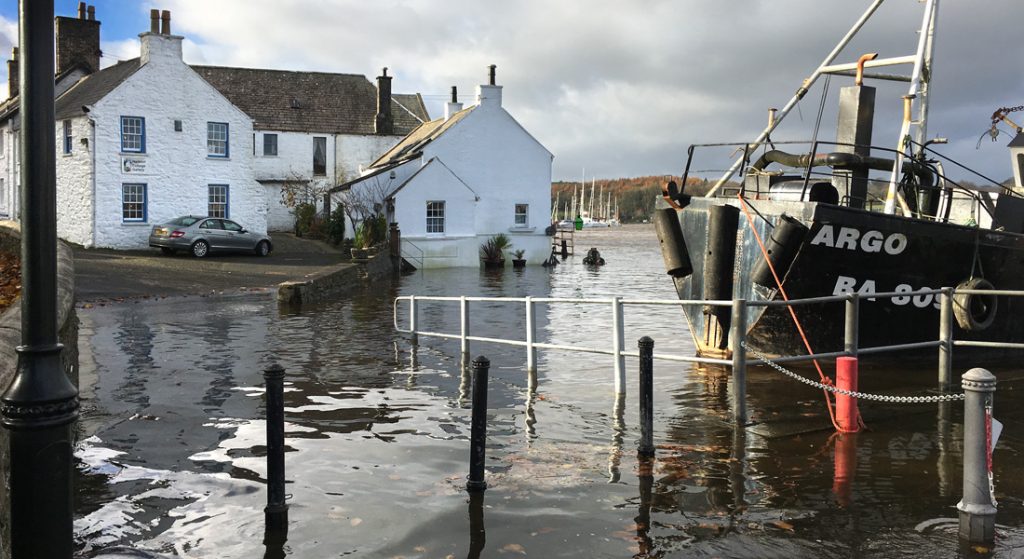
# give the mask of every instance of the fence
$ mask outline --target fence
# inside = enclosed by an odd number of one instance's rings
[[[419,336],[458,339],[463,363],[469,363],[470,342],[483,342],[524,347],[528,372],[535,373],[537,368],[537,350],[546,349],[612,355],[614,365],[615,394],[625,394],[625,357],[639,357],[639,352],[624,350],[624,316],[627,307],[660,306],[732,306],[732,316],[729,346],[732,351],[732,359],[726,359],[670,354],[654,354],[653,359],[723,365],[731,366],[734,386],[734,417],[738,423],[746,423],[746,368],[749,363],[768,364],[767,359],[760,357],[749,359],[745,350],[746,334],[750,307],[777,307],[844,302],[844,346],[842,351],[778,357],[770,361],[779,364],[851,356],[934,348],[938,348],[938,387],[948,392],[952,385],[952,349],[957,346],[1014,349],[1024,349],[1024,343],[955,340],[953,335],[954,295],[1024,296],[1024,291],[940,288],[903,292],[887,292],[864,294],[852,293],[787,301],[664,300],[613,298],[607,299],[543,298],[399,296],[395,299],[393,307],[393,324],[396,330],[411,335],[415,344]],[[859,341],[860,300],[864,297],[876,298],[937,296],[940,304],[939,335],[935,340],[860,348]],[[612,308],[612,349],[537,342],[535,329],[537,304],[607,305]],[[473,336],[470,330],[470,309],[473,302],[496,302],[522,305],[525,315],[525,339],[513,339]],[[455,302],[459,303],[460,329],[457,334],[419,330],[418,324],[419,304],[424,302]],[[408,329],[403,329],[398,322],[398,304],[408,300],[409,310]]]

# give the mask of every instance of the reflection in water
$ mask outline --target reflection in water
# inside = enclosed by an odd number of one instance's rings
[[[485,491],[473,491],[469,493],[469,502],[468,509],[470,538],[467,559],[479,559],[486,543],[486,538],[484,521],[483,504]]]
[[[285,546],[287,539],[287,525],[284,530],[277,530],[269,529],[265,530],[263,542],[265,549],[263,557],[266,559],[282,559],[286,557]]]
[[[612,429],[613,433],[608,462],[609,483],[616,483],[620,481],[621,476],[620,469],[620,465],[623,453],[622,449],[626,430],[624,419],[625,400],[626,394],[620,393],[616,395],[612,413],[613,421]]]
[[[851,506],[852,498],[852,490],[857,471],[857,447],[858,433],[835,433],[831,439],[834,443],[834,476],[833,491],[839,505],[843,507]]]
[[[282,311],[271,297],[201,298],[87,309],[80,345],[93,359],[82,363],[86,398],[76,527],[82,557],[117,543],[194,558],[247,559],[254,557],[443,557],[466,555],[465,460],[470,430],[469,368],[463,369],[458,341],[422,338],[417,346],[391,328],[394,295],[674,298],[652,229],[624,229],[588,234],[585,246],[597,246],[609,263],[597,273],[588,272],[575,256],[553,270],[534,268],[497,275],[431,270],[318,306]],[[754,425],[737,431],[732,423],[728,370],[656,361],[654,401],[656,461],[639,461],[622,446],[636,437],[635,412],[613,396],[613,360],[608,356],[541,350],[535,375],[525,372],[522,348],[475,341],[474,350],[492,360],[486,467],[492,484],[487,550],[484,554],[483,497],[470,496],[470,557],[548,556],[555,548],[572,557],[831,557],[944,556],[956,547],[956,530],[916,531],[921,522],[948,516],[959,490],[959,407],[947,404],[935,414],[886,404],[865,405],[861,411],[875,430],[861,433],[851,446],[859,456],[836,475],[845,453],[829,442],[830,424],[819,394],[766,369],[748,372],[748,404]],[[293,507],[288,542],[264,539],[265,426],[260,373],[272,356],[286,368],[286,456]],[[611,338],[608,305],[537,305],[537,342],[593,347]],[[626,309],[625,338],[653,337],[660,347],[693,353],[678,308]],[[474,335],[522,339],[523,305],[476,304],[472,307]],[[880,393],[914,393],[933,384],[934,371],[874,371],[864,366],[862,381]],[[1020,442],[1003,437],[995,464],[997,489],[1009,496],[1022,494]],[[461,321],[455,305],[422,303],[421,327],[430,331],[457,332]],[[1019,499],[1001,498],[999,525],[1024,525],[1024,507]],[[1000,375],[1000,398],[1009,417],[1024,390],[1005,390],[1013,382]],[[1020,530],[1006,529],[1000,544],[1010,550],[1024,541]],[[629,375],[626,398],[636,394],[636,376]],[[836,506],[840,494],[849,495],[848,505]]]

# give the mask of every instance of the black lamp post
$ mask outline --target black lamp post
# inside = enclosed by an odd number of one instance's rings
[[[13,559],[70,558],[73,550],[72,457],[71,425],[78,419],[78,391],[65,375],[60,360],[62,346],[58,341],[54,78],[54,0],[20,0],[19,65],[21,136],[22,295],[22,335],[15,378],[0,400],[0,415],[10,438],[10,489],[11,549]]]

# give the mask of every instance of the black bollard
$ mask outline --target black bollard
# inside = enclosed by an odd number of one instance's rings
[[[567,240],[563,239],[562,238],[561,245],[561,255],[563,259],[568,257],[568,255]]]
[[[285,371],[279,364],[272,364],[264,370],[266,394],[267,460],[267,476],[268,484],[267,505],[265,509],[265,540],[269,541],[287,533],[288,525],[288,506],[285,502],[284,419],[283,383]]]
[[[639,408],[641,432],[641,438],[638,448],[638,455],[642,457],[653,457],[655,453],[655,448],[653,444],[653,354],[654,340],[647,336],[643,336],[638,342],[639,350],[639,389],[640,397]]]
[[[487,400],[487,392],[489,361],[485,356],[479,356],[472,363],[473,375],[471,434],[470,465],[470,472],[466,487],[469,492],[484,491],[487,487],[484,476],[486,436]]]

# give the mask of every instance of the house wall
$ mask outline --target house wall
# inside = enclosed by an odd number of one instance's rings
[[[528,133],[499,104],[485,103],[474,110],[424,149],[424,160],[435,158],[477,194],[480,199],[473,214],[473,228],[478,245],[491,235],[503,233],[511,237],[514,249],[523,249],[528,263],[539,264],[550,255],[550,243],[544,232],[550,221],[551,154]],[[514,224],[515,204],[529,204],[528,227],[518,229]],[[405,237],[419,230],[414,219],[412,228],[400,220],[400,226]],[[419,220],[425,224],[425,205],[418,208],[413,202],[414,213],[423,213]],[[467,265],[470,259],[460,255],[459,261]]]
[[[180,37],[143,34],[143,66],[100,101],[89,114],[95,121],[96,197],[94,246],[116,248],[146,248],[150,226],[181,215],[207,215],[209,184],[229,185],[229,218],[254,231],[265,233],[267,209],[265,189],[253,178],[252,121],[183,62],[180,57]],[[142,223],[122,221],[122,186],[125,182],[147,184],[147,219]],[[122,115],[145,117],[145,153],[121,153],[119,120]],[[209,121],[229,123],[229,157],[219,158],[207,156],[207,125]],[[58,221],[59,233],[62,237],[71,225]],[[173,130],[176,119],[182,122],[181,132]],[[58,189],[66,187],[63,177],[58,180]],[[134,169],[125,170],[125,163],[134,165]]]
[[[62,239],[88,247],[94,245],[94,225],[93,212],[94,206],[92,164],[93,138],[93,127],[89,118],[84,116],[70,119],[72,136],[71,153],[64,153],[64,120],[57,120],[56,125],[56,140],[57,214],[58,234]]]
[[[477,234],[475,227],[478,203],[476,195],[446,168],[435,161],[427,163],[416,175],[395,194],[395,209],[394,220],[398,223],[402,233],[403,254],[418,267],[425,268],[456,267],[474,267],[479,265]],[[443,233],[426,233],[426,207],[428,201],[445,201],[445,220]]]

